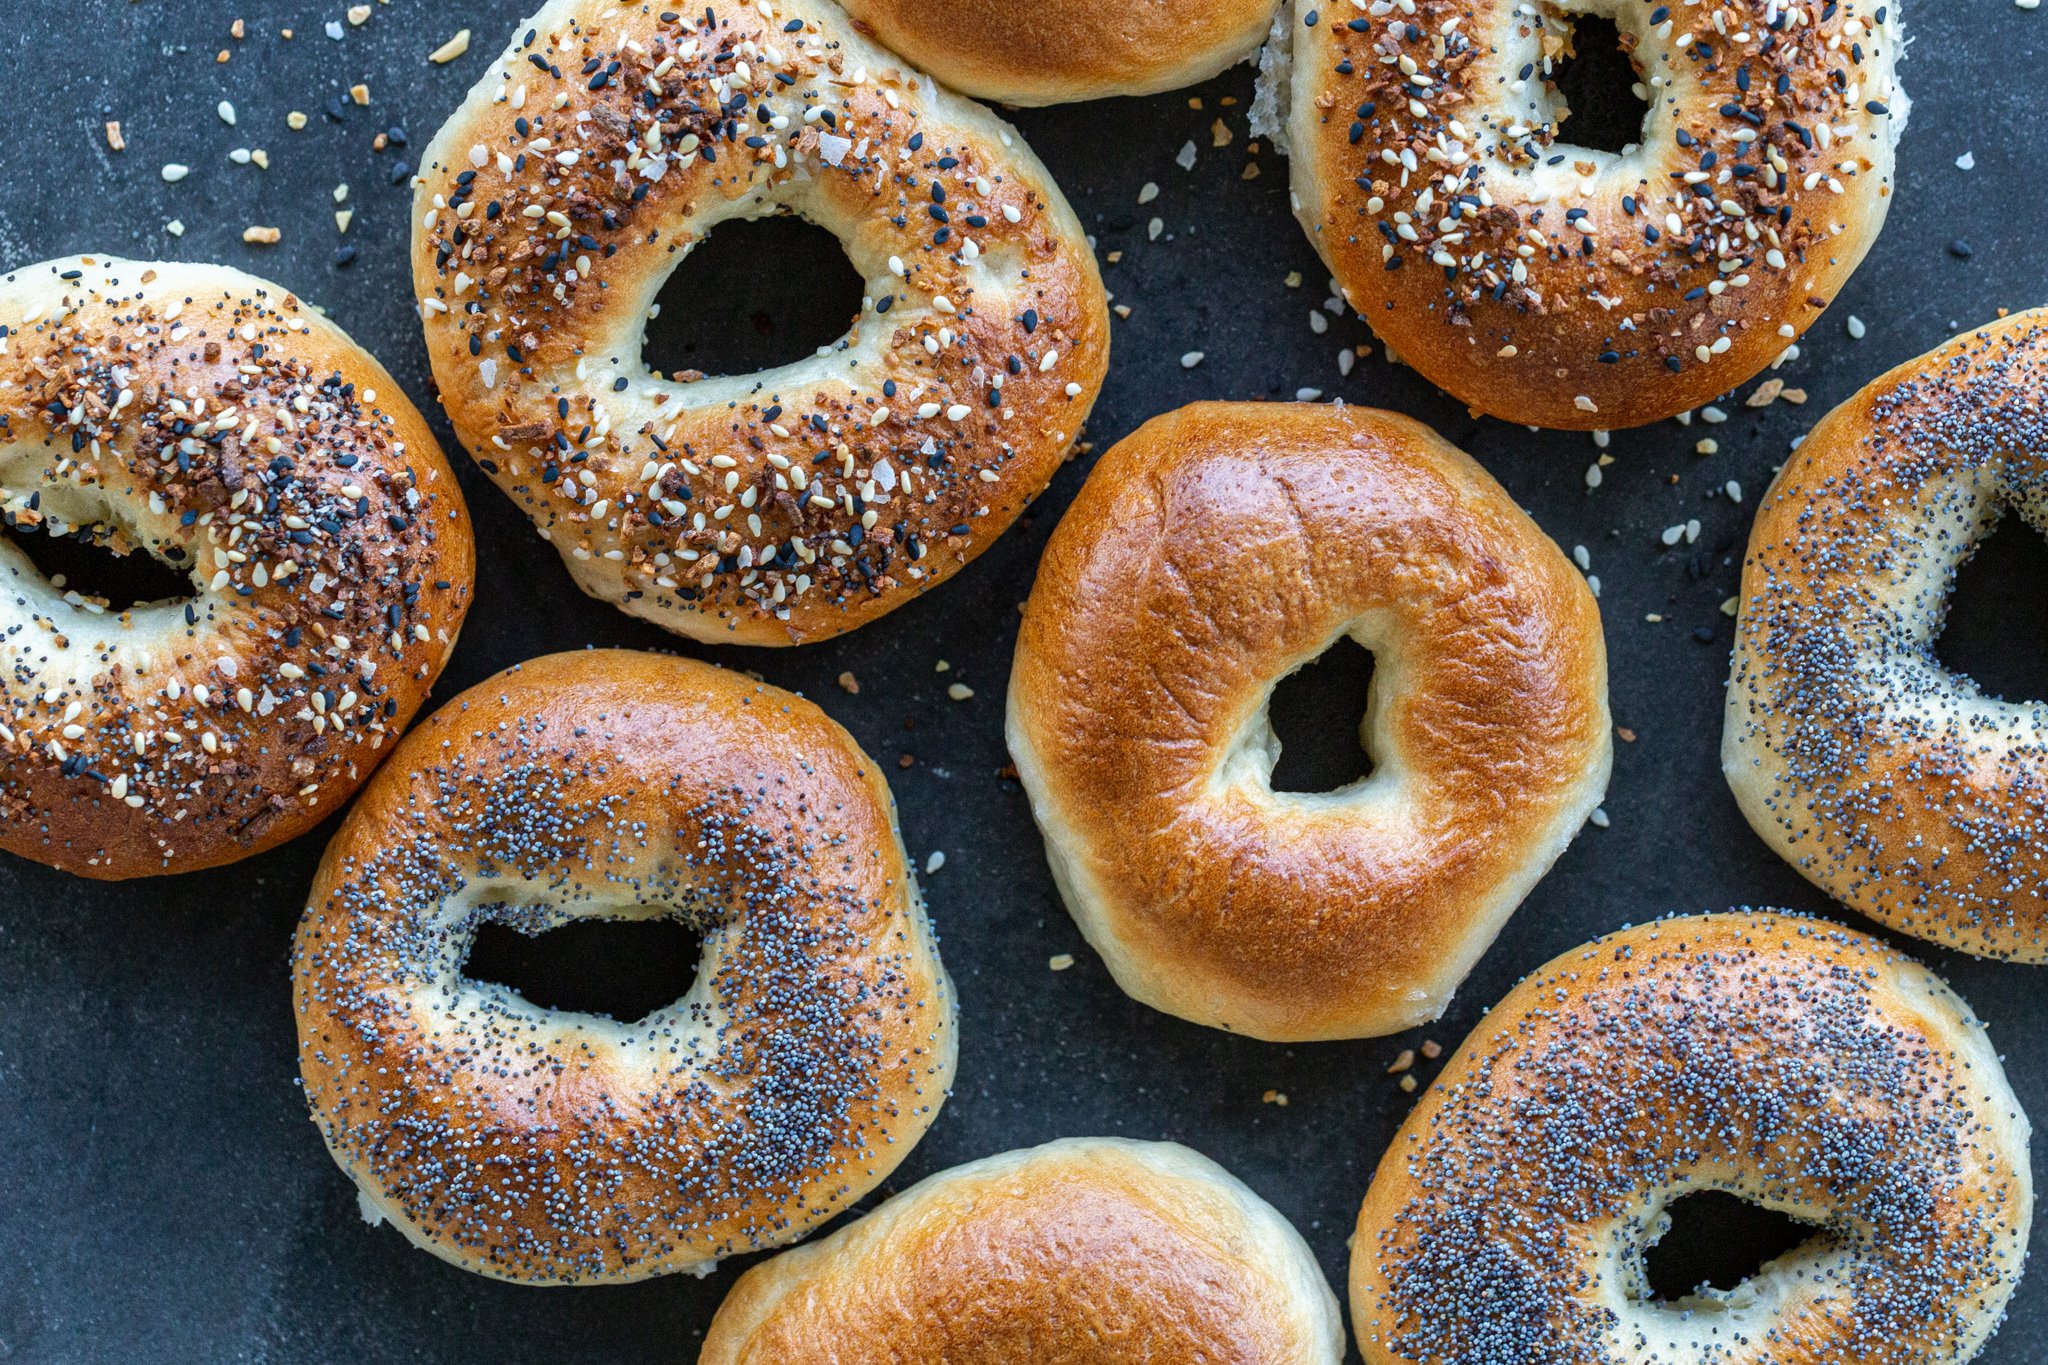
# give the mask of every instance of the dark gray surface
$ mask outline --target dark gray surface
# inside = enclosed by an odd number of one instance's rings
[[[2008,308],[2048,303],[2048,132],[2038,114],[2048,17],[2001,0],[1904,0],[1915,41],[1903,77],[1915,99],[1895,210],[1871,258],[1783,376],[1811,401],[1615,436],[1602,487],[1586,489],[1591,440],[1482,423],[1376,354],[1340,383],[1335,352],[1370,339],[1355,318],[1310,331],[1325,277],[1286,209],[1285,162],[1263,150],[1247,182],[1247,70],[1183,94],[1019,114],[1016,119],[1117,264],[1104,269],[1118,302],[1131,307],[1089,436],[1107,444],[1155,413],[1196,398],[1290,397],[1301,386],[1422,417],[1479,457],[1566,547],[1585,544],[1603,584],[1616,720],[1637,738],[1619,746],[1606,831],[1589,828],[1525,904],[1439,1024],[1400,1039],[1287,1048],[1242,1041],[1145,1011],[1118,993],[1060,908],[1001,742],[1001,700],[1017,615],[1048,529],[1084,477],[1085,459],[1064,470],[1030,518],[947,587],[852,637],[790,653],[690,650],[818,698],[891,772],[912,854],[947,853],[926,886],[962,1000],[960,1086],[890,1188],[964,1160],[1063,1135],[1114,1134],[1185,1141],[1234,1169],[1300,1226],[1341,1291],[1349,1228],[1370,1171],[1409,1104],[1384,1068],[1425,1035],[1451,1045],[1520,974],[1598,932],[1659,914],[1765,903],[1840,915],[1768,852],[1743,825],[1715,762],[1736,564],[1755,501],[1796,435],[1876,373]],[[0,1360],[686,1362],[734,1271],[619,1288],[544,1291],[503,1286],[458,1271],[361,1222],[351,1187],[323,1152],[298,1093],[285,954],[326,830],[270,855],[214,873],[109,888],[0,856]],[[227,262],[276,278],[325,306],[428,407],[430,394],[404,270],[409,191],[391,184],[528,8],[528,0],[395,0],[337,43],[321,32],[352,0],[249,4],[249,39],[229,38],[233,8],[205,0],[7,0],[0,8],[10,153],[0,189],[0,267],[82,250]],[[583,599],[519,514],[456,454],[479,532],[479,598],[441,697],[533,654],[592,643],[667,649],[678,642]],[[2044,642],[2040,556],[2005,547],[1966,578],[1971,635],[1950,654],[2039,687]],[[2028,1043],[2048,1022],[2039,973],[1918,949],[1990,1020],[2023,1102],[2048,1118],[2048,1065]],[[1984,1361],[2012,1365],[2048,1358],[2048,1277],[2037,1266]],[[354,266],[335,269],[331,187],[352,184]],[[442,69],[424,55],[464,25],[477,33],[470,55]],[[331,123],[321,111],[360,79],[373,101]],[[1666,550],[1658,532],[1695,517],[1699,545]],[[243,246],[248,223],[282,227],[280,247]],[[100,132],[105,117],[122,119],[129,150],[110,154]],[[397,124],[413,147],[373,153],[373,133]],[[229,163],[235,146],[267,148],[270,170]],[[158,177],[170,160],[195,168],[179,186]],[[1189,139],[1200,152],[1192,175],[1172,160]],[[1715,491],[1732,477],[1747,491],[1740,507]],[[849,697],[832,680],[850,668],[863,690]],[[220,98],[237,104],[238,128],[216,118]],[[1869,324],[1860,343],[1844,335],[1849,313]],[[1235,138],[1211,147],[1219,114]]]

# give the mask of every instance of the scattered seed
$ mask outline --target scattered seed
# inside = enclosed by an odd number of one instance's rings
[[[429,55],[429,61],[435,64],[448,64],[466,53],[470,44],[471,30],[464,28]]]

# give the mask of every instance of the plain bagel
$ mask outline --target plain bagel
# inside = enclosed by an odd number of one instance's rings
[[[593,0],[553,0],[520,29],[427,149],[415,202],[414,278],[436,380],[452,424],[478,463],[531,517],[586,591],[665,628],[714,643],[791,644],[841,633],[893,609],[947,578],[987,546],[1044,486],[1079,432],[1104,376],[1109,342],[1107,304],[1086,237],[1051,178],[1012,128],[859,36],[831,0],[666,9]],[[670,274],[717,224],[794,212],[836,234],[868,290],[847,336],[813,356],[757,375],[660,376],[641,358],[645,319]]]
[[[1367,1365],[1515,1362],[1520,1365],[1963,1365],[1995,1330],[2022,1272],[2033,1208],[2028,1125],[1983,1026],[1937,976],[1873,939],[1820,921],[1746,912],[1659,921],[1597,940],[1540,968],[1493,1008],[1418,1104],[1380,1162],[1353,1235],[1350,1292],[1354,1332]],[[1813,1236],[1735,1288],[1666,1301],[1653,1295],[1642,1258],[1670,1227],[1670,1205],[1697,1191],[1722,1191],[1812,1226]]]
[[[85,540],[115,555],[144,554],[191,578],[187,596],[120,609],[52,583],[7,536],[0,536],[0,848],[85,876],[110,880],[212,867],[250,856],[294,838],[338,809],[406,728],[453,648],[473,593],[473,550],[466,510],[450,469],[420,414],[377,361],[287,289],[226,267],[77,256],[25,268],[0,279],[0,518],[22,544],[46,535]]]
[[[1759,509],[1745,563],[1722,749],[1723,769],[1750,824],[1780,855],[1835,899],[1902,932],[1976,954],[2048,963],[2048,703],[2000,699],[1942,664],[1935,651],[1958,570],[2009,511],[2048,535],[2048,311],[2033,311],[1972,331],[1876,380],[1821,422],[1787,462]]]
[[[1903,49],[1899,0],[1728,0],[1667,4],[1649,0],[1406,0],[1357,9],[1295,0],[1260,107],[1290,153],[1296,212],[1350,304],[1407,364],[1478,411],[1518,423],[1581,430],[1643,425],[1694,408],[1757,374],[1815,322],[1875,241],[1893,195],[1893,152],[1909,107],[1893,71]],[[1648,106],[1640,141],[1617,154],[1570,144],[1567,106],[1551,78],[1572,49],[1575,20],[1592,14],[1615,21]]]
[[[978,98],[1025,106],[1155,93],[1195,84],[1253,56],[1269,31],[1278,0],[1130,0],[1112,5],[1086,0],[847,0],[846,8],[858,27],[951,87]]]
[[[1064,1140],[979,1160],[930,1177],[842,1231],[753,1268],[732,1288],[707,1333],[698,1365],[1047,1365],[1338,1365],[1344,1337],[1334,1297],[1300,1234],[1263,1199],[1210,1160],[1177,1144],[1100,1138]]]
[[[1052,537],[1025,612],[1009,689],[1008,740],[1067,906],[1128,994],[1177,1016],[1279,1042],[1385,1034],[1434,1018],[1515,907],[1560,854],[1600,799],[1611,764],[1604,646],[1597,606],[1582,577],[1486,472],[1423,426],[1392,414],[1338,406],[1206,403],[1152,420],[1104,455]],[[1365,780],[1329,794],[1276,793],[1269,783],[1280,749],[1265,712],[1275,684],[1347,634],[1375,654],[1376,668],[1361,739],[1377,766]]]
[[[796,1241],[878,1184],[914,1147],[943,1103],[955,1062],[953,997],[896,829],[894,803],[880,773],[839,726],[803,699],[704,664],[620,650],[543,657],[495,677],[449,702],[407,737],[329,846],[295,941],[293,972],[304,1091],[330,1153],[361,1189],[364,1207],[440,1258],[493,1277],[537,1284],[616,1282],[676,1271],[706,1272],[722,1258]],[[539,934],[575,917],[676,917],[704,933],[703,956],[687,995],[635,1022],[540,1008],[508,988],[467,978],[462,968],[478,924],[491,920]]]

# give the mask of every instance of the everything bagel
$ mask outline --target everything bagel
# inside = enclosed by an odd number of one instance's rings
[[[1353,1237],[1350,1288],[1354,1332],[1367,1365],[1515,1362],[1519,1365],[1962,1365],[1997,1327],[2022,1272],[2033,1208],[2028,1125],[1981,1023],[1936,976],[1873,939],[1823,923],[1769,914],[1733,913],[1641,925],[1567,953],[1533,974],[1497,1005],[1444,1069],[1380,1162]],[[1724,1191],[1812,1226],[1813,1237],[1736,1288],[1665,1302],[1651,1293],[1642,1254],[1667,1232],[1673,1202],[1700,1190]]]
[[[1275,1209],[1212,1161],[1174,1143],[1072,1138],[980,1160],[930,1177],[842,1231],[753,1268],[732,1288],[708,1330],[698,1365],[769,1365],[830,1360],[837,1365],[938,1365],[1338,1365],[1344,1339],[1335,1301],[1306,1243]]]
[[[2048,703],[1999,699],[1943,665],[1935,653],[1956,573],[2009,511],[2048,534],[2048,312],[2035,310],[1967,334],[1875,381],[1822,421],[1785,466],[1759,509],[1746,556],[1722,748],[1724,771],[1750,824],[1779,854],[1832,897],[1900,931],[1980,955],[2048,963]]]
[[[617,650],[536,659],[461,694],[415,730],[357,804],[326,854],[295,942],[293,972],[304,1091],[330,1152],[361,1189],[365,1206],[436,1256],[495,1278],[541,1284],[623,1281],[674,1271],[706,1272],[723,1257],[796,1241],[889,1175],[934,1119],[954,1072],[953,997],[896,831],[893,800],[879,772],[840,728],[804,700],[709,665]],[[539,1008],[512,991],[461,974],[477,925],[494,920],[537,934],[577,917],[676,917],[704,933],[704,954],[687,995],[635,1022]]]
[[[845,7],[860,28],[953,88],[978,98],[1025,106],[1154,93],[1198,83],[1254,55],[1269,31],[1278,0],[1130,0],[1114,5],[1081,0],[850,0]]]
[[[1423,426],[1387,412],[1302,404],[1196,404],[1150,422],[1105,454],[1051,539],[1023,619],[1009,691],[1009,743],[1067,906],[1127,993],[1179,1017],[1276,1041],[1370,1036],[1430,1020],[1601,798],[1611,764],[1604,646],[1596,604],[1582,577],[1485,471]],[[1276,793],[1269,782],[1280,751],[1266,713],[1274,685],[1347,635],[1374,653],[1376,668],[1361,738],[1376,765],[1368,779],[1328,794]]]
[[[1695,407],[1756,375],[1817,319],[1874,242],[1890,204],[1895,145],[1909,108],[1893,69],[1903,49],[1898,0],[1727,0],[1666,4],[1644,0],[1416,0],[1354,7],[1297,0],[1268,75],[1270,120],[1290,151],[1296,212],[1350,303],[1402,359],[1476,410],[1517,423],[1579,430],[1645,425]],[[1617,154],[1569,144],[1568,110],[1551,78],[1572,47],[1575,20],[1590,14],[1615,21],[1649,106],[1640,141]]]
[[[114,879],[215,867],[291,840],[333,812],[374,768],[420,705],[454,645],[472,594],[473,550],[464,502],[426,424],[381,365],[284,288],[224,267],[79,256],[43,263],[0,278],[0,518],[22,544],[45,535],[85,539],[116,555],[145,554],[191,578],[189,596],[120,609],[54,585],[7,536],[0,536],[0,847],[87,877]]]
[[[784,645],[829,636],[869,621],[950,576],[1004,530],[1059,466],[1099,390],[1109,345],[1106,301],[1086,238],[1055,185],[1015,131],[859,36],[832,2],[619,11],[609,0],[554,0],[526,23],[426,151],[416,201],[414,276],[436,380],[453,425],[482,468],[529,513],[586,591],[673,631],[709,641]],[[833,232],[868,285],[851,332],[818,355],[765,373],[683,381],[650,372],[641,355],[645,318],[668,276],[718,223],[795,212]]]

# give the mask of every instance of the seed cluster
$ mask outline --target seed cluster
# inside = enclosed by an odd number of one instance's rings
[[[0,826],[7,848],[75,870],[123,875],[224,861],[309,825],[352,789],[407,721],[453,643],[472,590],[467,518],[446,465],[401,393],[382,408],[347,340],[287,293],[235,272],[179,266],[156,269],[82,257],[26,270],[0,283],[0,519],[11,534],[74,537],[120,554],[145,553],[192,576],[190,599],[111,612],[106,601],[59,589],[0,540]]]
[[[441,132],[422,172],[414,270],[438,378],[458,429],[485,469],[522,504],[588,587],[672,628],[714,640],[747,623],[779,622],[794,639],[842,629],[945,577],[1000,531],[1052,474],[1092,402],[1106,361],[1107,319],[1099,279],[1069,210],[1011,131],[853,35],[842,17],[800,16],[765,4],[661,13],[585,4],[518,38],[487,88]],[[829,351],[781,371],[727,380],[649,373],[637,356],[644,311],[662,279],[716,221],[798,211],[836,232],[870,282],[855,328]]]
[[[670,716],[654,734],[603,708],[558,670],[541,678],[500,677],[449,705],[401,748],[336,844],[300,929],[294,969],[306,1094],[329,1147],[375,1207],[445,1258],[505,1279],[568,1284],[693,1269],[800,1237],[886,1176],[934,1117],[951,1072],[951,999],[884,809],[847,800],[799,751],[806,741],[772,742],[739,762],[757,770],[742,782],[703,781],[689,746],[734,738]],[[477,925],[492,920],[538,934],[573,916],[674,915],[705,935],[699,980],[684,998],[633,1023],[540,1009],[510,990],[461,975]],[[703,679],[679,673],[674,686],[702,690]],[[766,690],[749,688],[759,709],[776,705]]]
[[[1360,1222],[1353,1277],[1357,1327],[1367,1358],[1449,1365],[1725,1365],[1844,1360],[1923,1365],[1968,1359],[1999,1320],[2020,1272],[2032,1203],[2024,1119],[1977,1024],[1935,978],[1871,940],[1818,922],[1740,913],[1629,930],[1566,956],[1523,983],[1461,1052],[1388,1152]],[[1812,1224],[1813,1240],[1742,1289],[1672,1303],[1653,1299],[1642,1270],[1642,1247],[1662,1235],[1668,1201],[1698,1188],[1725,1190]]]
[[[1726,740],[1730,778],[1754,827],[1811,879],[1843,902],[1904,930],[1983,954],[2041,959],[2048,943],[2048,701],[2000,701],[1942,665],[1935,653],[1957,572],[2009,509],[2048,533],[2048,424],[2039,397],[2048,386],[2048,316],[2033,312],[1971,334],[1872,386],[1813,434],[1780,478],[1757,523],[1746,568]]]
[[[1446,343],[1423,332],[1426,320],[1461,329],[1491,372],[1564,389],[1590,420],[1599,366],[1620,366],[1643,385],[1715,363],[1750,339],[1777,350],[1818,315],[1881,221],[1892,157],[1898,31],[1892,7],[1863,0],[1679,0],[1611,6],[1649,106],[1644,145],[1615,156],[1572,146],[1552,77],[1571,49],[1574,6],[1498,3],[1476,24],[1466,0],[1386,0],[1319,11],[1305,0],[1297,19],[1298,91],[1315,90],[1316,155],[1328,161],[1328,212],[1312,226],[1354,305],[1416,359]],[[1770,356],[1733,358],[1718,388],[1732,387]]]

